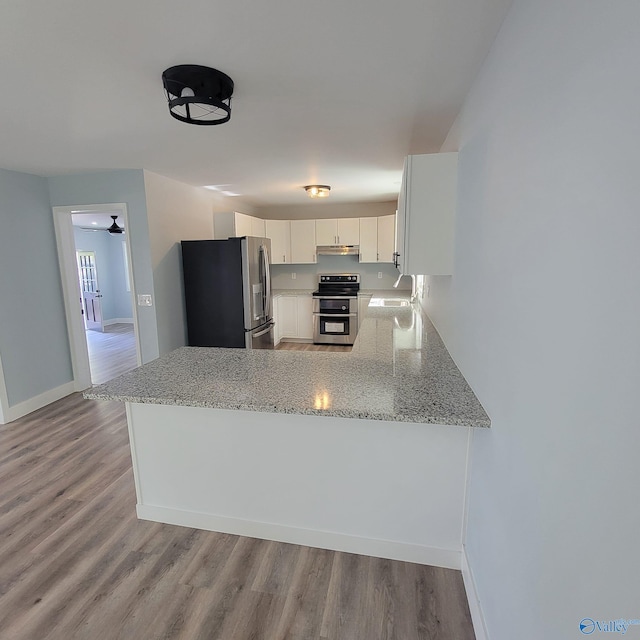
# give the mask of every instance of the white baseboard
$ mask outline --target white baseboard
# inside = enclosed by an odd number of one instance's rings
[[[468,561],[465,547],[463,545],[462,558],[462,574],[471,616],[476,640],[489,640],[489,637],[480,601],[472,571]]]
[[[75,386],[75,382],[71,381],[53,389],[47,391],[29,399],[12,406],[6,407],[2,413],[2,424],[6,424],[60,399],[76,391]]]
[[[113,319],[105,320],[102,322],[103,326],[108,326],[114,324],[133,324],[134,322],[133,318],[111,318]]]
[[[457,551],[397,542],[359,537],[331,532],[304,529],[276,524],[253,521],[149,505],[137,504],[137,516],[141,519],[188,527],[320,548],[447,568],[461,569],[461,552]]]

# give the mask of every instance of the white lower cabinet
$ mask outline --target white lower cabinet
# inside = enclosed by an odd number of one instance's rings
[[[281,295],[276,298],[277,302],[277,311],[275,340],[276,344],[282,340],[293,339],[291,340],[311,341],[313,337],[312,296],[309,294],[302,294],[298,295]]]
[[[358,294],[358,328],[359,330],[365,318],[367,313],[367,309],[372,296],[371,294]]]
[[[313,340],[313,303],[311,295],[297,296],[298,338]]]

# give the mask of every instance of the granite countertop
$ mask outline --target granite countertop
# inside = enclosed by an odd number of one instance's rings
[[[291,296],[310,295],[313,293],[314,289],[275,289],[271,292],[273,296]]]
[[[131,402],[282,413],[319,415],[391,421],[482,427],[490,427],[490,419],[453,361],[432,324],[419,306],[396,294],[390,304],[407,306],[369,306],[351,352],[323,352],[276,350],[258,350],[182,347],[156,360],[84,393],[85,398]]]

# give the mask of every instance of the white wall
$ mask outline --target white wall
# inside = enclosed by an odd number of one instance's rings
[[[579,628],[580,619],[640,618],[639,473],[640,436],[637,399],[640,386],[640,217],[638,192],[640,121],[640,82],[638,78],[640,3],[628,0],[609,3],[578,0],[516,0],[466,103],[446,150],[460,145],[460,173],[454,278],[429,278],[430,294],[424,304],[457,363],[492,418],[492,429],[474,433],[466,550],[491,640],[561,640],[584,637]],[[638,637],[640,627],[631,627],[627,637]]]
[[[158,338],[160,354],[166,353],[186,344],[186,332],[180,244],[180,240],[213,239],[213,204],[217,197],[210,191],[182,183],[144,170],[144,178],[149,226],[154,287],[154,299],[158,324]]]

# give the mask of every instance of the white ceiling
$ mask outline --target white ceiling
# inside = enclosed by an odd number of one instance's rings
[[[511,0],[331,0],[310,3],[303,0],[110,0],[105,2],[32,0],[8,0],[0,3],[0,166],[4,168],[47,176],[122,168],[144,168],[192,185],[223,185],[255,206],[306,203],[302,186],[313,182],[332,185],[332,202],[386,201],[397,197],[403,159],[406,154],[438,151],[494,38]],[[161,81],[162,70],[177,64],[200,64],[221,69],[235,82],[231,122],[210,128],[185,124],[170,117]]]

